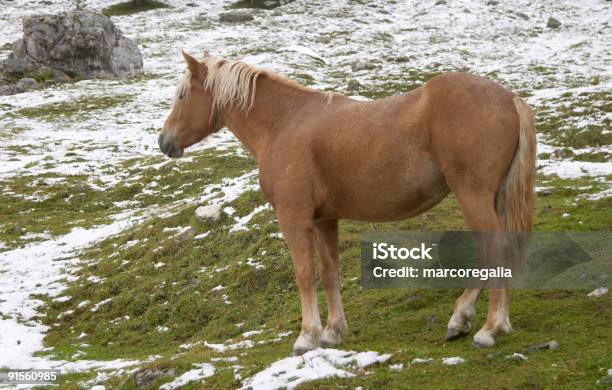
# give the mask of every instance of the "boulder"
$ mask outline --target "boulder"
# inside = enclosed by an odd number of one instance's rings
[[[169,376],[174,376],[176,371],[172,368],[168,368],[160,370],[149,368],[147,369],[142,369],[137,371],[134,375],[136,386],[139,389],[144,387],[148,387],[159,378]]]
[[[12,85],[0,85],[0,96],[11,95],[12,95],[18,92],[17,91],[14,84]]]
[[[195,211],[195,215],[198,220],[203,221],[210,220],[215,221],[219,220],[221,216],[222,206],[220,205],[209,205],[207,206],[202,206],[198,207]]]
[[[23,78],[19,80],[18,80],[15,86],[19,91],[23,91],[23,92],[32,90],[37,88],[39,83],[35,80],[31,78]]]
[[[252,9],[239,9],[241,10],[236,10],[225,12],[219,14],[219,18],[220,22],[227,23],[235,23],[246,22],[254,20],[254,16],[259,13],[258,10]]]
[[[267,9],[269,10],[280,7],[296,0],[240,0],[232,4],[232,7],[237,8],[246,8]]]
[[[83,10],[76,10],[52,15],[30,15],[23,18],[23,38],[13,43],[13,52],[0,65],[0,76],[6,79],[14,79],[29,73],[45,69],[60,72],[71,77],[85,78],[128,77],[142,73],[143,69],[142,56],[135,42],[123,36],[107,16]]]
[[[549,17],[548,21],[547,22],[547,27],[552,29],[556,29],[560,27],[562,24],[559,20],[553,17]]]

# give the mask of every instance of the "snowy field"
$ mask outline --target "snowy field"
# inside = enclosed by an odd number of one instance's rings
[[[583,195],[594,200],[612,196],[611,98],[612,80],[612,7],[610,1],[447,1],[297,1],[273,10],[262,10],[251,23],[221,24],[218,16],[230,2],[218,0],[196,1],[169,0],[170,8],[111,18],[125,35],[136,40],[143,53],[145,74],[132,80],[88,80],[0,98],[0,180],[4,197],[40,202],[51,196],[43,191],[23,192],[17,188],[38,186],[42,180],[54,187],[77,182],[93,191],[103,192],[141,182],[139,171],[159,169],[169,162],[158,151],[157,134],[172,104],[175,87],[185,68],[179,49],[198,55],[208,49],[212,54],[234,58],[281,73],[313,87],[369,99],[400,93],[426,81],[431,75],[457,69],[490,77],[525,97],[534,108],[543,129],[538,138],[540,189],[556,177],[571,180],[587,177],[599,186],[598,192]],[[57,214],[44,215],[48,227],[34,232],[22,225],[20,235],[0,243],[0,367],[25,368],[60,368],[69,372],[108,368],[114,376],[136,369],[143,361],[155,361],[155,355],[140,361],[121,359],[108,361],[55,359],[34,354],[43,350],[43,338],[48,329],[36,317],[41,300],[31,294],[58,296],[79,264],[79,251],[162,213],[171,215],[185,203],[208,202],[222,204],[256,188],[256,172],[248,172],[230,180],[202,188],[200,197],[184,196],[180,190],[170,195],[152,181],[141,190],[151,197],[170,197],[163,205],[134,201],[117,202],[87,224],[76,217],[59,234],[53,226]],[[352,376],[357,368],[389,359],[385,353],[318,350],[307,355],[305,368],[295,357],[279,361],[244,382],[245,388],[280,388],[331,375]],[[73,1],[50,1],[0,0],[0,47],[21,37],[21,16],[41,12],[52,13],[73,8]],[[187,158],[174,162],[175,169],[193,162],[193,156],[207,150],[244,157],[245,153],[226,129],[187,152]],[[214,375],[216,362],[204,362],[162,387],[170,389]],[[86,9],[101,10],[115,1],[84,0]],[[261,207],[245,219],[238,218],[230,231],[243,230],[254,214],[267,209]],[[352,66],[358,59],[367,62],[372,69],[353,72]],[[557,30],[545,26],[551,15],[563,23]],[[576,144],[571,141],[586,133],[596,141]],[[348,92],[347,80],[355,80],[362,87]],[[10,222],[2,223],[0,230],[13,229]],[[1,50],[0,59],[7,57],[9,50]],[[26,217],[32,210],[23,209],[20,214]]]

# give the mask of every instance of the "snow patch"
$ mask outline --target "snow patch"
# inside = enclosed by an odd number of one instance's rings
[[[284,389],[290,390],[305,382],[336,376],[343,378],[353,377],[357,374],[351,372],[356,368],[362,368],[377,363],[386,362],[392,354],[380,354],[374,351],[360,352],[318,348],[300,356],[290,357],[274,362],[267,368],[244,381],[241,389],[263,390]]]
[[[190,370],[184,373],[180,376],[175,379],[171,382],[164,384],[158,388],[161,390],[174,390],[186,385],[191,382],[201,381],[206,378],[212,376],[215,372],[215,368],[212,364],[208,363],[200,363],[198,364],[194,364],[195,369]]]
[[[444,357],[446,358],[442,358],[442,364],[451,366],[456,365],[462,364],[466,361],[462,358],[460,357]]]

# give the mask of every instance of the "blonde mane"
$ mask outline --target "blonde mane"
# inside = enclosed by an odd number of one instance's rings
[[[257,68],[237,60],[232,61],[217,57],[208,56],[198,61],[206,65],[207,71],[204,83],[204,89],[210,92],[212,96],[212,113],[211,118],[226,108],[232,106],[238,106],[246,116],[253,107],[256,91],[256,81],[261,74],[301,89],[308,90],[312,89],[301,85],[295,81],[283,77],[266,70]],[[188,69],[176,90],[176,98],[188,97],[190,93],[191,80],[192,74]],[[323,100],[324,104],[329,104],[334,96],[334,92],[322,92],[324,95]]]

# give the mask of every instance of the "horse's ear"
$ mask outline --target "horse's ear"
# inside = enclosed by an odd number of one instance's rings
[[[205,50],[203,56],[203,58],[206,58],[211,57],[211,56],[208,50]]]
[[[200,75],[201,71],[200,67],[200,63],[193,57],[185,52],[186,51],[181,51],[182,54],[187,64],[187,66],[191,73],[196,76]]]

